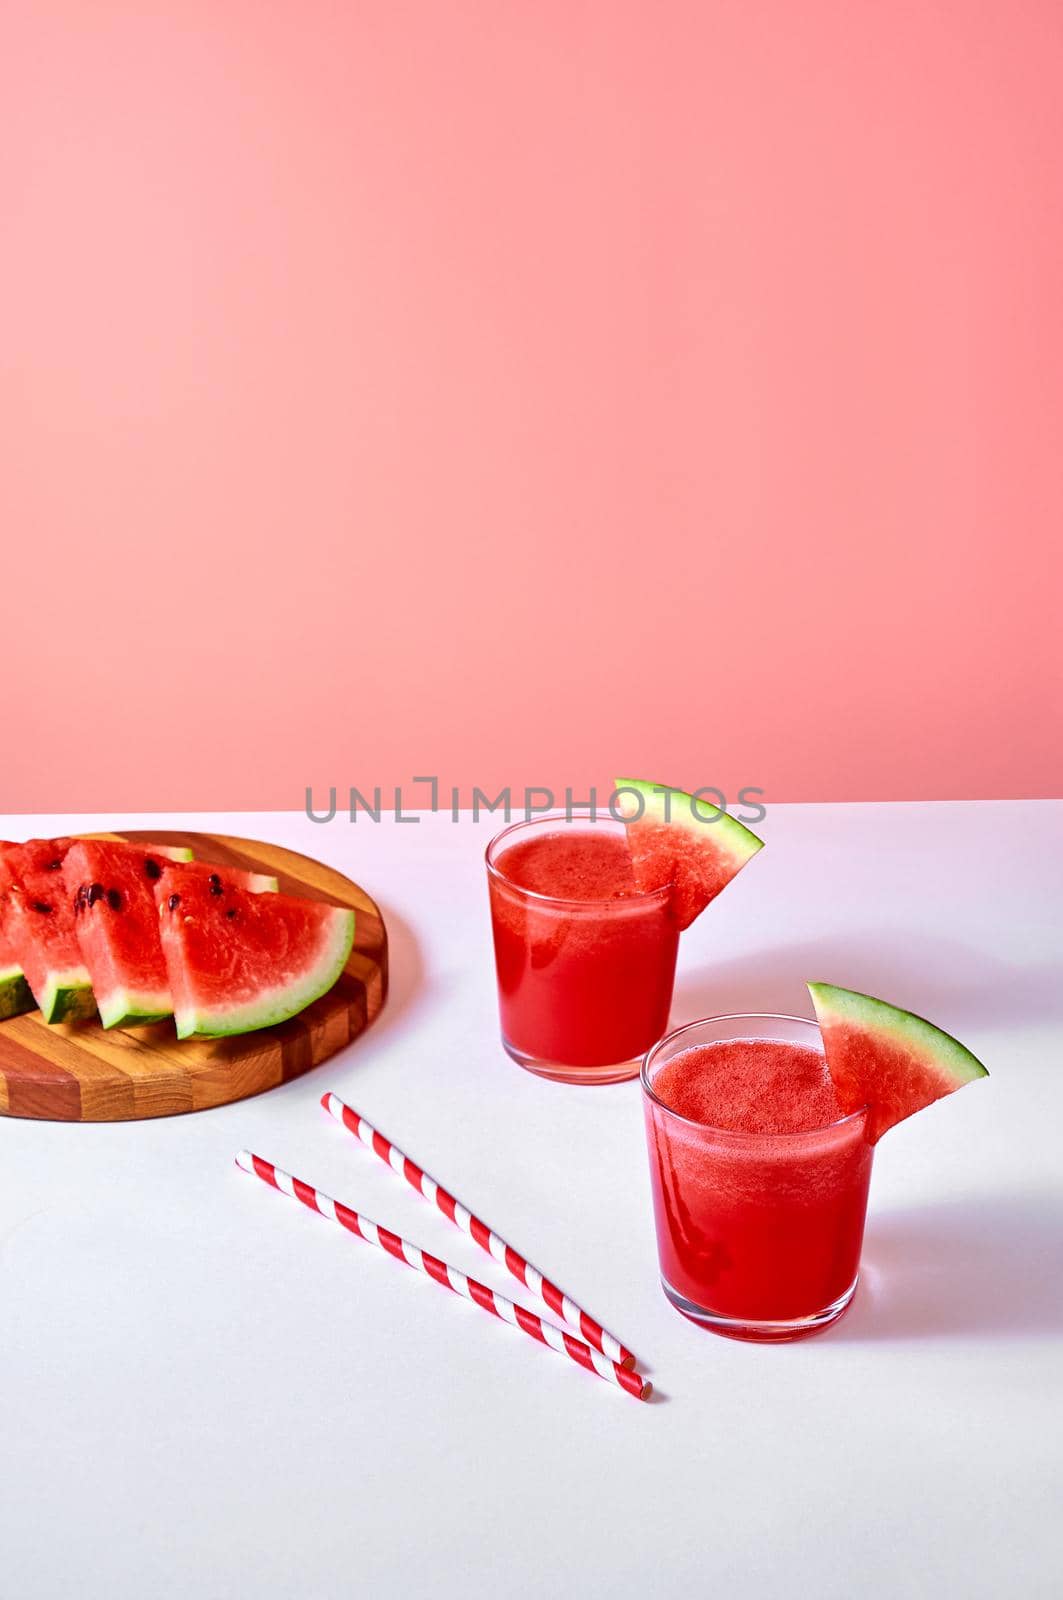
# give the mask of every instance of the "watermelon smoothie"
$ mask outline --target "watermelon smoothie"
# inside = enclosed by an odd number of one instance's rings
[[[545,1077],[568,1082],[609,1083],[636,1076],[642,1055],[667,1029],[678,943],[678,926],[671,911],[669,886],[646,893],[636,887],[623,823],[577,811],[571,816],[547,815],[506,828],[488,847],[487,863],[502,1037],[505,1049],[520,1065]]]
[[[803,1018],[739,1015],[696,1022],[671,1034],[648,1053],[641,1077],[662,1286],[671,1303],[693,1321],[732,1337],[767,1342],[791,1340],[826,1328],[845,1312],[856,1287],[873,1153],[863,1108],[846,1116],[838,1102],[822,1051],[818,1025]]]

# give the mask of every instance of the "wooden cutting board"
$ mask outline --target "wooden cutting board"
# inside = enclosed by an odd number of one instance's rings
[[[334,989],[288,1022],[231,1039],[178,1041],[171,1021],[135,1030],[105,1030],[96,1022],[48,1026],[36,1011],[0,1023],[0,1114],[49,1120],[108,1121],[164,1116],[222,1105],[271,1088],[328,1059],[364,1031],[380,1011],[387,991],[387,936],[379,908],[359,886],[331,868],[282,847],[239,838],[159,829],[93,836],[190,847],[199,861],[276,875],[281,891],[356,908],[354,949]]]

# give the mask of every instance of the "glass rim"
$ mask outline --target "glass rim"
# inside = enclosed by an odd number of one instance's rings
[[[804,1140],[839,1129],[856,1120],[865,1118],[869,1107],[863,1106],[831,1122],[808,1129],[788,1131],[749,1131],[723,1128],[687,1117],[670,1106],[657,1095],[649,1078],[650,1061],[663,1047],[691,1030],[718,1023],[771,1022],[797,1023],[816,1030],[822,1037],[818,1022],[813,1019],[784,1013],[727,1013],[696,1019],[669,1031],[646,1052],[640,1069],[639,1080],[643,1094],[666,1114],[687,1126],[722,1139],[739,1142]],[[733,1037],[739,1039],[745,1036],[737,1032]]]
[[[607,812],[604,818],[599,808],[587,806],[553,810],[510,822],[488,842],[484,854],[485,864],[489,875],[527,899],[544,905],[569,907],[596,908],[611,906],[619,908],[629,905],[641,905],[666,900],[670,897],[673,885],[669,884],[654,890],[637,890],[634,894],[618,898],[573,899],[548,895],[527,888],[507,876],[492,860],[492,854],[505,838],[515,831],[542,823],[562,821],[566,824],[582,820],[595,822],[606,821],[620,828],[624,827],[623,821]]]

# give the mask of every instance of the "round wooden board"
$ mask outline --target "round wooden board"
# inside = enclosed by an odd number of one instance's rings
[[[136,1030],[104,1030],[97,1022],[47,1026],[37,1010],[0,1023],[0,1114],[62,1121],[111,1121],[164,1116],[223,1105],[276,1086],[325,1061],[365,1030],[382,1008],[387,990],[387,936],[379,908],[357,884],[318,862],[282,847],[239,838],[159,829],[92,836],[190,847],[199,861],[276,875],[281,891],[356,908],[355,944],[344,971],[331,991],[286,1023],[229,1039],[177,1041],[172,1021]]]

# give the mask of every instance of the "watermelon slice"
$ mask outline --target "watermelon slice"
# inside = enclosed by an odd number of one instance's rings
[[[253,892],[276,891],[276,878],[191,861],[191,851],[152,845],[141,847],[114,840],[75,840],[63,861],[63,875],[67,896],[73,906],[77,938],[93,987],[103,1027],[141,1026],[171,1016],[173,1008],[152,884],[159,880],[168,862],[178,861],[206,882],[234,882]]]
[[[47,1023],[68,1021],[91,1016],[96,1009],[89,975],[82,959],[74,926],[73,912],[65,892],[61,862],[72,840],[61,838],[0,845],[0,914],[5,941]]]
[[[0,1021],[15,1016],[34,1008],[35,1003],[19,962],[12,942],[5,931],[6,882],[3,865],[0,861]],[[10,841],[0,841],[0,851],[11,847]]]
[[[625,820],[636,883],[644,892],[672,885],[672,911],[680,929],[686,928],[763,845],[763,841],[730,815],[681,791],[637,780],[617,779],[618,807]]]
[[[847,1114],[868,1106],[867,1138],[874,1144],[890,1127],[966,1083],[988,1075],[987,1070],[962,1043],[924,1019],[867,995],[823,983],[808,983],[821,1031],[828,1068],[840,1103]]]
[[[168,866],[153,887],[179,1038],[240,1034],[287,1020],[328,991],[342,974],[353,944],[355,913],[350,909],[280,894],[255,894],[224,880],[213,882],[186,866]]]
[[[4,1020],[34,1008],[35,1002],[15,953],[14,947],[3,931],[3,923],[0,917],[0,1020]]]

